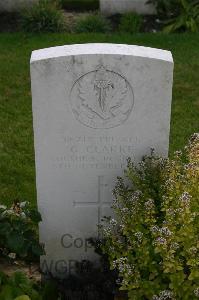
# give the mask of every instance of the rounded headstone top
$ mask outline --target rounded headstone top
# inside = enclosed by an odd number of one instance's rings
[[[166,61],[173,63],[172,55],[170,51],[159,49],[134,45],[121,44],[101,43],[91,43],[87,44],[77,44],[60,46],[42,49],[33,51],[31,58],[31,63],[38,61],[54,58],[69,56],[84,55],[116,55],[131,56],[147,58]]]

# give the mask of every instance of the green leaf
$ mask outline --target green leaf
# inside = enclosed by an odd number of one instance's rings
[[[24,241],[23,236],[19,235],[19,232],[16,232],[15,231],[11,232],[8,236],[7,234],[7,245],[11,251],[15,253],[20,254],[20,253],[23,249],[24,245]]]
[[[28,285],[29,281],[25,274],[26,273],[24,273],[20,271],[16,271],[12,276],[11,279],[14,285],[18,286],[22,284],[27,285]]]
[[[4,285],[1,290],[0,296],[0,300],[13,300],[14,295],[12,294],[14,294],[12,286],[11,286],[7,284],[8,285]]]
[[[19,232],[23,233],[27,226],[27,224],[22,221],[24,220],[20,219],[17,219],[16,221],[15,219],[12,225],[12,227],[13,227],[15,231],[19,231]]]
[[[57,286],[54,282],[47,282],[45,285],[42,295],[42,299],[47,300],[51,300],[58,299],[58,293],[59,295],[58,291]]]
[[[7,277],[4,273],[0,271],[0,286],[6,283],[7,281]]]
[[[192,270],[188,278],[188,280],[192,280],[197,279],[199,278],[199,270]]]
[[[32,253],[36,255],[36,256],[40,256],[44,254],[44,251],[42,247],[39,243],[34,242],[32,245]]]
[[[11,225],[7,222],[3,223],[2,221],[0,224],[0,234],[3,234],[4,235],[9,233],[11,229]]]
[[[40,214],[36,209],[32,209],[28,212],[30,213],[28,214],[31,219],[34,223],[40,223],[38,222],[42,221],[42,219]]]
[[[14,299],[15,300],[32,300],[28,297],[30,296],[25,295],[21,295],[23,296],[20,296]]]

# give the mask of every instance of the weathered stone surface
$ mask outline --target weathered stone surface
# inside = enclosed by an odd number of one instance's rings
[[[43,221],[40,227],[40,236],[46,247],[46,256],[42,260],[42,269],[51,271],[59,276],[66,271],[72,270],[75,260],[87,259],[96,260],[92,249],[88,249],[87,238],[97,235],[97,224],[103,216],[110,214],[110,204],[112,200],[112,189],[115,183],[116,177],[122,175],[126,162],[126,158],[130,156],[137,161],[141,159],[143,155],[150,153],[150,149],[154,148],[159,155],[168,156],[170,116],[172,93],[173,59],[170,52],[162,50],[128,45],[100,44],[83,44],[58,47],[34,51],[31,60],[31,71],[36,167],[38,207],[42,215]]]
[[[124,13],[133,11],[138,13],[139,14],[148,15],[152,15],[156,13],[155,7],[151,4],[146,3],[149,1],[145,0],[100,0],[100,9],[103,14],[109,15],[113,15],[119,13]]]
[[[0,0],[0,12],[13,12],[20,11],[22,9],[30,7],[35,3],[39,1],[37,0]]]

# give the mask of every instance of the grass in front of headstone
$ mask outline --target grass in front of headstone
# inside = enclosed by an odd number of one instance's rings
[[[69,35],[63,34],[47,34],[26,36],[21,33],[16,33],[10,34],[0,34],[0,126],[1,130],[0,135],[1,146],[0,155],[0,180],[1,184],[0,189],[0,202],[6,203],[10,203],[15,199],[22,200],[27,200],[35,204],[36,202],[35,179],[35,171],[33,141],[32,118],[30,83],[29,68],[29,61],[32,50],[54,46],[77,43],[100,42],[106,42],[134,44],[165,49],[172,51],[174,58],[175,65],[171,128],[170,147],[170,153],[183,147],[191,134],[199,130],[199,87],[198,83],[199,63],[199,36],[192,34],[169,35],[157,34],[139,34],[133,35],[117,34],[113,35],[93,34]]]

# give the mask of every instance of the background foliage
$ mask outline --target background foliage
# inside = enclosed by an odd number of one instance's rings
[[[159,17],[167,22],[164,22],[167,24],[165,28],[165,31],[169,33],[172,32],[179,31],[183,31],[198,32],[199,30],[199,0],[150,0],[149,3],[153,3],[156,7],[157,9],[158,17]]]
[[[23,30],[29,32],[59,32],[64,30],[65,29],[65,19],[63,13],[60,8],[59,3],[57,0],[38,0],[40,1],[32,6],[32,7],[25,10],[21,13],[21,25]]]
[[[135,13],[126,13],[121,16],[119,26],[119,31],[123,32],[127,32],[132,34],[140,32],[141,26],[142,26],[143,18],[142,16]]]
[[[80,33],[87,33],[92,32],[105,33],[110,31],[111,30],[111,26],[110,22],[106,18],[99,14],[92,14],[94,15],[89,15],[78,19],[74,29],[75,29],[75,32]]]

